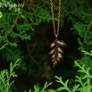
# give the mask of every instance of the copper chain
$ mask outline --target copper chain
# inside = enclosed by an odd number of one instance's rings
[[[59,4],[58,13],[58,17],[57,28],[57,32],[56,29],[55,22],[55,18],[54,11],[53,4],[52,0],[50,0],[51,2],[51,10],[53,21],[52,19],[53,26],[54,36],[57,38],[59,34],[60,21],[60,14],[61,4],[61,0],[59,0]]]

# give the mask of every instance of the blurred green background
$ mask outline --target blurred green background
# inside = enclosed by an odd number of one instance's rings
[[[59,63],[54,67],[52,67],[52,63],[48,54],[50,50],[49,46],[50,46],[51,42],[53,42],[55,38],[53,34],[52,18],[50,8],[50,0],[1,0],[0,3],[0,71],[2,71],[5,69],[10,70],[9,68],[10,62],[14,63],[17,61],[16,60],[20,59],[19,64],[20,62],[19,66],[17,66],[15,71],[18,76],[17,78],[14,78],[15,81],[11,88],[12,91],[5,91],[8,92],[23,92],[24,90],[33,89],[33,88],[35,84],[39,84],[42,86],[47,81],[51,81],[55,83],[55,84],[51,86],[52,89],[57,88],[58,84],[56,83],[55,82],[54,76],[60,76],[65,80],[69,79],[72,81],[69,83],[70,87],[75,83],[74,81],[75,77],[78,73],[77,70],[78,70],[74,65],[74,64],[76,60],[78,61],[80,65],[85,65],[85,67],[88,67],[92,69],[92,17],[92,1],[90,0],[61,0],[61,14],[60,33],[58,39],[64,41],[67,45],[64,49],[64,54],[63,58],[60,63]],[[53,0],[54,4],[55,12],[55,19],[57,23],[58,7],[58,0]],[[10,81],[14,79],[12,78],[11,77]],[[67,92],[65,91],[60,91],[63,92]],[[51,91],[49,92],[53,92],[55,91]],[[0,92],[2,92],[1,89]],[[2,82],[1,85],[2,87]],[[37,91],[40,92],[42,91]],[[80,91],[83,92],[85,91]]]

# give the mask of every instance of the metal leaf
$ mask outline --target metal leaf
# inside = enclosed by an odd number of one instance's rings
[[[62,46],[65,46],[65,43],[62,41],[57,40],[56,42]]]
[[[56,49],[59,51],[59,52],[64,53],[62,49],[60,47]]]
[[[53,54],[55,51],[55,49],[51,50],[49,54]]]
[[[53,58],[51,59],[55,58],[55,54],[53,55],[52,56],[51,58]]]
[[[61,53],[58,53],[58,57],[61,58],[63,57]]]
[[[55,46],[55,42],[51,43],[50,47],[53,48]]]

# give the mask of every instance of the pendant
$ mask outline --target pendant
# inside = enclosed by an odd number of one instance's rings
[[[66,44],[62,41],[60,41],[56,39],[55,41],[51,43],[50,48],[52,48],[52,50],[48,53],[51,55],[51,59],[54,66],[55,65],[59,62],[60,62],[60,61],[63,57],[64,51],[63,53],[62,47],[66,46]]]

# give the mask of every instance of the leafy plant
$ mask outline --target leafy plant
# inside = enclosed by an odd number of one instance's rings
[[[14,63],[10,63],[10,70],[9,71],[6,69],[2,70],[0,73],[0,92],[12,92],[12,89],[11,89],[13,85],[15,80],[13,79],[17,77],[17,75],[14,70],[15,70],[15,69],[19,64],[20,59],[19,59],[13,64]]]
[[[52,85],[52,82],[48,83],[49,82],[45,82],[44,86],[43,87],[42,89],[39,85],[35,85],[34,88],[34,92],[47,92],[47,88],[51,85]],[[31,89],[28,91],[31,92]],[[24,92],[26,92],[25,90]]]
[[[47,52],[43,52],[46,50],[47,51],[48,46],[49,46],[47,33],[52,36],[50,30],[48,33],[47,30],[49,29],[43,30],[48,27],[45,24],[51,25],[50,24],[52,21],[51,13],[50,8],[50,1],[48,0],[1,0],[0,3],[0,58],[1,62],[3,62],[7,61],[9,64],[10,60],[13,63],[20,58],[23,62],[19,68],[22,71],[18,73],[22,76],[22,72],[26,75],[32,76],[38,79],[39,75],[40,77],[44,76],[44,72],[45,74],[45,78],[51,78],[49,74],[53,74],[53,70],[54,69],[50,70],[50,66],[47,64],[48,58]],[[78,53],[77,57],[78,55],[80,58],[76,60],[74,57],[73,61],[77,61],[76,65],[80,68],[81,73],[77,73],[79,74],[73,82],[76,84],[72,87],[70,87],[70,83],[72,81],[68,79],[65,83],[61,77],[56,77],[57,82],[62,85],[62,86],[54,90],[55,89],[46,89],[48,88],[43,89],[42,87],[36,86],[34,88],[35,92],[40,91],[45,91],[52,92],[56,91],[57,92],[62,90],[74,92],[78,91],[83,92],[90,92],[91,88],[91,83],[92,65],[91,60],[92,62],[92,51],[91,53],[92,45],[92,6],[90,2],[92,2],[91,0],[62,0],[61,19],[61,27],[65,29],[60,35],[60,39],[63,32],[65,35],[65,39],[71,44],[72,44],[70,40],[68,40],[65,30],[67,30],[71,31],[78,41],[78,49],[81,54],[81,57]],[[6,70],[2,71],[1,70],[0,76],[1,74],[0,91],[3,92],[12,92],[12,84],[15,82],[12,82],[12,77],[16,77],[16,75],[12,74]],[[56,4],[54,5],[55,9],[57,12],[58,7],[57,5],[57,0],[53,0]],[[56,11],[55,13],[55,20],[57,23],[57,13]],[[18,7],[18,4],[24,5],[22,7]],[[88,68],[88,66],[90,68],[90,72]],[[12,64],[9,66],[13,66]],[[9,70],[13,71],[12,69]],[[72,57],[73,56],[69,57],[72,58]],[[45,84],[48,85],[48,84],[49,83]],[[31,90],[28,91],[31,92]],[[86,66],[81,66],[84,65]],[[4,85],[3,83],[4,80]]]
[[[92,84],[91,83],[92,79],[92,75],[90,73],[90,68],[86,68],[85,65],[80,65],[76,60],[75,62],[75,66],[79,68],[78,71],[79,73],[76,77],[74,81],[75,81],[75,84],[71,86],[69,86],[70,81],[69,80],[69,79],[65,81],[63,81],[62,77],[55,76],[56,80],[56,82],[60,84],[62,86],[60,86],[56,89],[48,89],[47,90],[48,86],[52,85],[52,83],[46,83],[48,82],[45,83],[43,88],[41,88],[37,85],[34,86],[34,91],[31,92],[64,92],[62,91],[69,92],[91,92],[92,88]],[[31,91],[30,89],[29,92]]]

